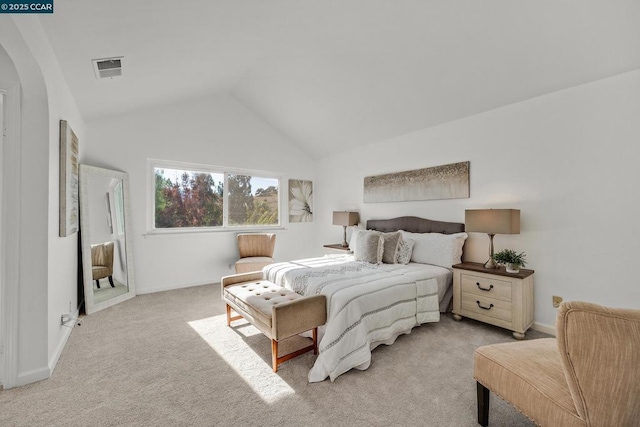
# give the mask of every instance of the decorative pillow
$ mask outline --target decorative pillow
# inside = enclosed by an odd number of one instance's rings
[[[391,232],[387,233],[381,233],[384,240],[384,246],[382,262],[388,264],[392,264],[396,263],[396,259],[400,242],[402,238],[399,232]]]
[[[401,238],[399,242],[398,250],[396,259],[396,263],[401,264],[407,264],[410,262],[413,249],[415,242],[414,240],[410,239]]]
[[[355,260],[359,261],[363,261],[374,264],[381,264],[384,248],[384,240],[380,233],[374,232],[366,232],[364,233],[359,233],[356,241],[356,245],[354,253]]]
[[[453,264],[461,263],[462,249],[465,241],[468,236],[467,233],[446,234],[436,233],[412,233],[401,231],[403,238],[416,240],[411,257],[412,262],[431,264],[447,268],[451,268]]]
[[[351,237],[349,241],[349,248],[354,254],[355,252],[359,237],[363,235],[368,233],[372,233],[377,235],[381,234],[378,231],[361,229],[359,228],[354,228]]]

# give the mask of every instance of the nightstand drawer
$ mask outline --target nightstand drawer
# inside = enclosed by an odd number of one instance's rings
[[[461,274],[461,288],[463,294],[472,294],[480,297],[505,301],[510,303],[512,300],[512,286],[511,282],[468,274]]]
[[[461,302],[462,314],[471,317],[475,317],[474,315],[486,316],[502,320],[506,322],[512,322],[512,303],[491,298],[478,296],[472,294],[468,294],[463,293]]]

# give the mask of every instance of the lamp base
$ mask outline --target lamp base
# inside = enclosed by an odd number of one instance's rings
[[[489,269],[496,269],[500,268],[498,264],[495,262],[493,258],[489,258],[489,260],[484,264],[484,268]]]
[[[494,254],[494,246],[493,241],[495,234],[493,233],[488,233],[488,235],[490,239],[490,245],[489,252],[490,256],[488,261],[484,264],[484,267],[488,269],[498,269],[499,265],[497,264],[493,258]]]
[[[346,238],[346,230],[347,226],[343,226],[343,241],[341,245],[343,247],[347,247],[349,246],[347,241]]]

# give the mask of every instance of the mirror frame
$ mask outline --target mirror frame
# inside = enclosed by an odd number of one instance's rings
[[[130,197],[129,178],[127,173],[88,165],[80,163],[79,168],[80,221],[81,229],[82,258],[85,312],[88,315],[132,298],[136,295],[135,288],[132,240],[130,208]],[[97,304],[94,303],[91,257],[90,217],[88,204],[89,176],[109,177],[122,180],[123,188],[123,193],[125,236],[125,246],[127,269],[127,278],[128,292]]]

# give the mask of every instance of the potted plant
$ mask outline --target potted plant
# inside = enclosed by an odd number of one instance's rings
[[[520,267],[524,267],[526,265],[524,252],[519,253],[519,255],[516,251],[509,249],[505,249],[495,254],[494,253],[493,258],[496,263],[501,264],[506,266],[506,272],[511,273],[519,273]]]

